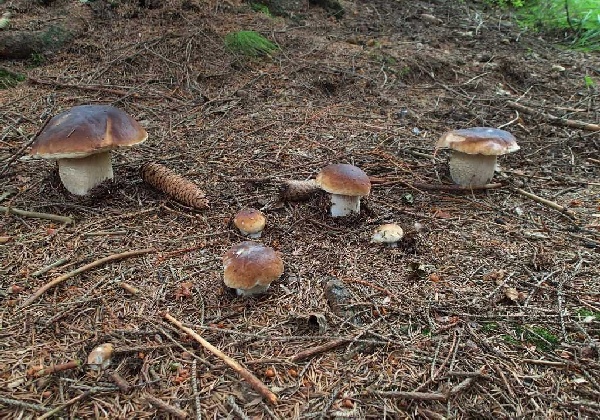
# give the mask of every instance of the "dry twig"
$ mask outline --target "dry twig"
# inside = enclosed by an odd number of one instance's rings
[[[241,376],[258,392],[271,403],[273,404],[277,402],[277,396],[269,390],[267,386],[262,383],[257,377],[233,359],[226,355],[203,338],[190,328],[186,327],[179,321],[168,313],[164,313],[164,318],[175,325],[191,337],[193,338],[206,349],[222,360],[231,368]]]
[[[512,101],[508,101],[507,105],[512,108],[520,111],[526,114],[532,115],[536,115],[540,116],[549,121],[556,124],[573,128],[577,128],[589,131],[600,131],[600,125],[581,121],[561,118],[554,115],[543,112],[540,112],[521,104]]]
[[[78,368],[82,364],[80,360],[75,360],[62,364],[52,365],[35,372],[34,377],[40,377],[67,370]]]
[[[571,218],[576,219],[576,213],[569,209],[556,203],[538,196],[532,193],[526,191],[520,188],[514,188],[514,191],[539,203],[546,206],[556,210],[566,215]]]
[[[69,224],[73,223],[73,219],[67,216],[63,216],[47,213],[33,212],[11,207],[0,206],[0,212],[8,214],[12,214],[25,217],[36,218],[55,221],[60,223]]]
[[[149,403],[158,408],[175,417],[180,419],[184,419],[188,417],[188,413],[179,408],[173,406],[150,394],[146,394],[144,397]]]
[[[290,358],[290,362],[294,363],[335,348],[351,341],[345,338],[340,339],[331,341],[322,345],[316,346],[305,350],[298,353]]]
[[[48,290],[64,281],[81,273],[84,272],[108,262],[155,252],[155,249],[150,248],[146,249],[131,251],[127,251],[122,253],[110,255],[110,256],[102,258],[56,278],[41,287],[21,305],[21,308],[29,305],[36,300]]]

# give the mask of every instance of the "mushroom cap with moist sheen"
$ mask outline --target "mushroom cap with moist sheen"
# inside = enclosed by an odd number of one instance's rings
[[[443,134],[436,144],[436,148],[449,148],[453,150],[467,154],[496,155],[501,155],[519,150],[520,148],[516,142],[516,138],[510,133],[504,130],[494,128],[482,127],[453,130]]]
[[[224,281],[225,285],[231,288],[246,290],[250,289],[256,286],[267,286],[283,274],[283,262],[279,255],[271,248],[256,242],[249,241],[245,241],[235,245],[227,251],[223,258],[224,270]]]
[[[258,210],[251,208],[241,209],[235,216],[234,219],[234,223],[237,228],[245,232],[252,234],[257,233],[263,230],[265,226],[266,222],[266,218],[263,213]]]
[[[81,105],[69,109],[53,117],[37,136],[32,146],[30,154],[47,159],[80,158],[94,154],[109,151],[121,147],[131,146],[146,140],[148,135],[145,129],[135,120],[124,111],[109,105]]]
[[[356,166],[348,164],[332,164],[322,169],[316,178],[316,182],[319,187],[329,193],[338,195],[353,196],[365,196],[369,195],[371,186],[370,180],[366,173]]]

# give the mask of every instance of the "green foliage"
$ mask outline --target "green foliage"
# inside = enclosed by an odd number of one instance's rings
[[[577,314],[580,319],[584,319],[588,317],[593,317],[595,321],[596,320],[600,320],[600,312],[596,312],[586,308],[582,308],[577,311]]]
[[[502,8],[514,7],[515,8],[520,8],[524,6],[524,0],[486,0],[486,3],[496,5]]]
[[[543,351],[549,350],[555,346],[559,343],[559,339],[553,334],[548,330],[542,327],[531,327],[523,331],[523,335],[524,339],[536,345],[537,348]]]
[[[24,75],[12,72],[4,68],[0,67],[0,90],[14,87],[20,82],[24,81],[26,78]]]
[[[485,322],[482,326],[483,331],[490,332],[496,331],[499,327],[499,325],[495,322],[487,322],[486,324]]]
[[[278,50],[278,46],[254,31],[240,31],[227,34],[225,38],[225,45],[229,51],[253,57],[262,56],[269,56],[273,53]]]
[[[40,66],[44,64],[46,60],[44,55],[40,53],[33,53],[30,58],[31,65],[34,67],[36,67]]]
[[[558,30],[569,34],[572,47],[576,49],[590,51],[600,51],[600,8],[597,0],[527,0],[517,14],[520,23],[533,30],[549,31]]]
[[[256,3],[252,2],[254,3],[250,3],[252,10],[262,13],[268,16],[269,17],[273,17],[273,16],[270,11],[268,6],[264,4],[260,3]]]

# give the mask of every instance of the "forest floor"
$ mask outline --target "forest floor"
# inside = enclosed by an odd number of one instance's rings
[[[600,123],[600,89],[588,80],[600,80],[600,56],[570,51],[519,27],[504,13],[474,1],[341,1],[346,13],[337,20],[320,7],[303,2],[287,17],[271,17],[239,2],[193,0],[161,2],[66,2],[20,8],[13,19],[14,29],[37,29],[56,17],[49,10],[61,5],[85,22],[85,32],[60,51],[0,65],[29,79],[0,91],[0,206],[72,217],[71,224],[7,213],[0,215],[0,418],[61,415],[70,418],[349,418],[600,418],[600,134],[591,125]],[[54,162],[28,158],[25,147],[48,117],[78,104],[111,104],[126,110],[149,131],[146,143],[114,153],[115,179],[83,198],[70,195],[60,184]],[[261,209],[269,221],[260,242],[279,250],[286,266],[283,276],[262,297],[240,298],[222,286],[223,253],[244,239],[231,224],[232,215],[245,206]],[[446,130],[475,126],[502,127],[515,135],[521,150],[500,158],[493,188],[482,191],[452,191],[445,150],[433,155],[436,141]],[[329,163],[354,163],[370,176],[374,185],[358,216],[331,219],[326,193],[317,193],[306,202],[282,202],[278,197],[282,181],[311,179]],[[142,162],[160,162],[204,188],[211,206],[203,211],[186,208],[143,183],[138,172]],[[278,397],[276,404],[268,403],[241,377],[164,317],[165,311],[249,370]],[[270,57],[244,58],[225,49],[225,34],[241,30],[257,30],[281,48]],[[99,373],[83,366],[49,374],[41,369],[87,358],[88,352],[101,343],[112,343],[115,353],[110,366]],[[71,277],[26,306],[24,301],[48,281],[106,256],[150,248],[150,253],[107,262]],[[374,228],[387,221],[401,224],[408,235],[398,248],[390,248],[369,242]],[[309,348],[316,352],[307,358],[294,357]],[[556,209],[533,198],[538,196],[556,204]],[[124,289],[123,283],[136,287],[138,294]]]

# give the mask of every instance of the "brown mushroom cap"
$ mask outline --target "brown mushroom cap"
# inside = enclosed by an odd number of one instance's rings
[[[332,164],[322,169],[316,178],[316,182],[319,187],[329,193],[338,195],[353,196],[365,196],[369,195],[371,186],[370,180],[366,173],[356,166],[348,164]]]
[[[256,209],[252,208],[241,209],[234,217],[234,222],[235,226],[243,232],[250,234],[254,234],[260,232],[264,229],[266,222],[266,218],[263,213]]]
[[[495,155],[501,155],[519,150],[520,148],[516,142],[516,138],[510,133],[504,130],[494,128],[482,127],[476,127],[472,128],[453,130],[445,133],[437,142],[436,148],[449,148],[456,151],[468,154]]]
[[[386,243],[388,244],[397,242],[401,240],[404,236],[404,232],[402,228],[398,225],[394,223],[390,223],[388,224],[384,224],[375,229],[371,241],[378,243]]]
[[[121,110],[112,106],[104,105],[81,105],[69,109],[53,117],[38,135],[32,145],[31,154],[48,159],[76,158],[85,157],[97,153],[105,152],[120,147],[130,146],[145,141],[148,135],[144,128],[128,114]]]
[[[251,289],[256,286],[267,286],[273,281],[279,278],[283,273],[283,262],[279,255],[271,248],[255,242],[249,241],[245,241],[235,245],[227,251],[223,258],[224,270],[224,282],[226,286],[233,288],[245,290]]]

